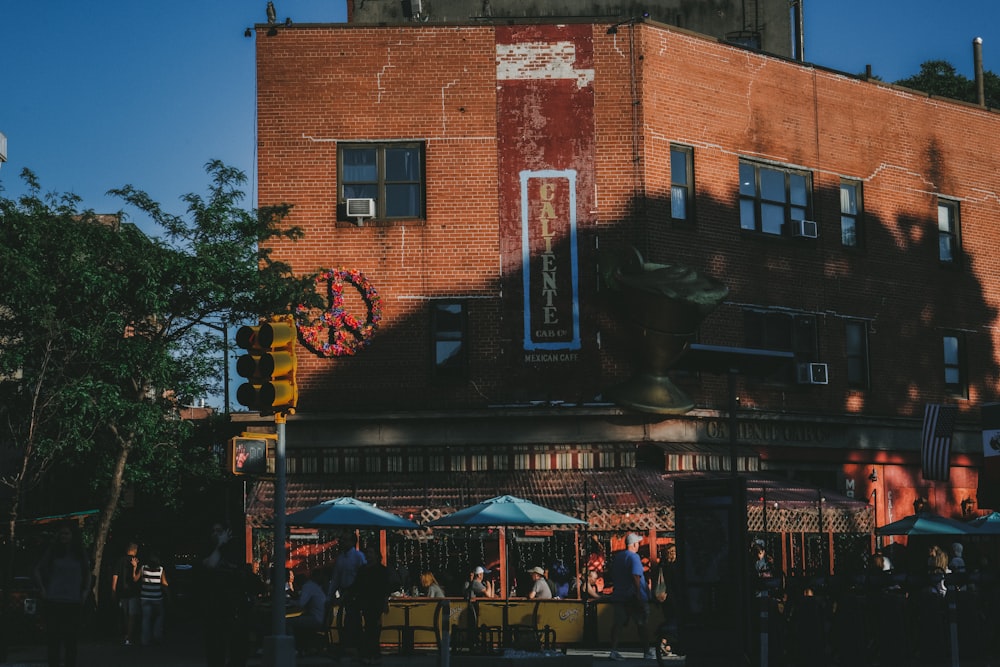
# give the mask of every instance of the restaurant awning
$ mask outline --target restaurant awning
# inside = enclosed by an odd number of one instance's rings
[[[673,486],[675,479],[706,477],[717,473],[667,473],[653,468],[628,468],[611,470],[523,470],[511,471],[305,475],[291,476],[287,482],[286,507],[288,512],[298,511],[336,497],[351,496],[422,524],[487,498],[508,494],[522,497],[568,515],[588,519],[590,531],[654,530],[665,533],[673,530],[674,518]],[[768,532],[794,531],[817,532],[823,514],[823,532],[871,533],[871,508],[864,502],[812,486],[771,479],[760,473],[751,473],[745,476],[748,489],[748,522],[751,530],[760,530],[765,516]],[[273,513],[273,482],[258,480],[250,490],[247,505],[247,520],[252,526],[269,526]]]

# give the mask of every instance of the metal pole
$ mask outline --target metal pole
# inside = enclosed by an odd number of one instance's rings
[[[728,379],[729,407],[730,455],[730,472],[733,477],[737,477],[737,427],[736,410],[737,406],[736,385],[736,369],[730,369],[727,375]]]
[[[224,320],[222,328],[223,343],[224,351],[224,411],[226,415],[230,414],[230,390],[229,349],[228,328]]]
[[[451,637],[450,633],[451,619],[450,600],[444,599],[439,602],[440,608],[441,638],[441,643],[438,663],[440,667],[449,667],[450,663],[450,643]]]
[[[271,606],[272,616],[271,620],[272,636],[265,638],[264,664],[268,667],[296,667],[296,658],[294,637],[286,635],[285,610],[285,567],[287,558],[285,541],[286,535],[286,507],[285,414],[275,414],[275,420],[277,439],[275,453],[274,522],[274,546]]]

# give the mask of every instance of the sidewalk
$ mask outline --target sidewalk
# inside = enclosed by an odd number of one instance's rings
[[[102,638],[83,638],[80,645],[78,667],[204,667],[205,663],[200,634],[195,631],[182,636],[172,637],[163,645],[152,647],[124,646],[116,641]],[[499,663],[520,667],[550,662],[554,666],[579,667],[590,664],[608,667],[612,665],[653,666],[655,661],[644,660],[640,651],[621,650],[624,661],[615,662],[609,661],[607,649],[597,650],[570,649],[566,655],[567,660],[559,656],[535,658],[522,654],[495,657],[452,653],[449,667],[491,666]],[[2,667],[39,667],[47,664],[46,649],[41,643],[10,647],[6,661],[0,661]],[[390,648],[382,655],[381,667],[441,667],[438,652],[418,652],[408,655],[399,655]],[[296,656],[295,667],[317,667],[321,666],[360,667],[360,662],[348,656],[338,661],[326,656]],[[264,667],[261,656],[255,654],[248,663],[248,667]],[[675,658],[670,661],[679,666],[684,664],[683,658]]]
[[[175,642],[159,647],[126,647],[106,642],[84,642],[80,647],[78,667],[204,667],[205,661],[199,647],[186,642]],[[625,661],[615,662],[609,661],[607,651],[591,651],[569,650],[565,658],[576,658],[571,661],[558,656],[533,660],[520,656],[507,658],[499,656],[495,657],[458,655],[452,656],[449,667],[509,663],[511,667],[550,661],[555,667],[564,661],[576,667],[589,663],[596,665],[656,665],[655,661],[644,661],[640,652],[622,651]],[[38,667],[48,664],[44,646],[14,647],[10,650],[6,661],[0,661],[2,667]],[[436,652],[405,655],[387,653],[382,656],[381,667],[439,667],[439,657]],[[338,665],[342,667],[353,667],[361,665],[356,659],[347,658],[337,661],[325,656],[297,656],[295,667],[313,667]],[[251,657],[247,667],[264,667],[260,655]],[[684,665],[683,659],[677,657],[676,665]]]

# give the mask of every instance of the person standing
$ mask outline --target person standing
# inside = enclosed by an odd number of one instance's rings
[[[361,631],[361,614],[353,600],[352,589],[359,571],[367,564],[366,557],[358,548],[358,538],[356,532],[346,533],[342,541],[346,547],[336,558],[327,594],[328,603],[332,605],[340,604],[342,608],[343,628],[339,635],[340,639],[339,646],[341,653],[354,646]]]
[[[382,554],[376,546],[369,546],[365,551],[366,565],[359,570],[351,592],[354,602],[361,614],[363,622],[362,640],[358,650],[362,665],[378,665],[381,661],[380,641],[382,616],[388,609],[388,604],[391,588],[388,569],[382,564]]]
[[[609,659],[614,660],[623,660],[623,656],[617,650],[622,629],[630,619],[635,621],[645,659],[656,659],[656,653],[650,646],[647,627],[649,615],[649,589],[641,559],[637,553],[643,538],[634,533],[629,533],[625,539],[626,548],[616,553],[612,559],[611,572],[613,589],[610,598],[614,603],[614,615],[611,633]]]
[[[125,553],[117,562],[111,582],[113,599],[121,611],[124,634],[124,645],[129,646],[136,642],[136,632],[140,624],[141,606],[139,592],[139,572],[138,545],[133,542],[127,545]]]
[[[241,549],[225,524],[218,522],[213,525],[207,554],[202,560],[200,570],[199,591],[202,596],[201,607],[205,637],[206,660],[208,667],[242,667],[246,665],[249,651],[252,619],[253,576],[245,562]]]
[[[165,570],[158,554],[153,551],[140,570],[140,595],[142,611],[142,645],[147,646],[153,643],[160,643],[163,639],[163,635],[165,612],[165,599],[169,584]]]
[[[40,588],[46,625],[46,635],[48,662],[49,667],[60,667],[60,653],[64,654],[64,667],[75,667],[77,663],[79,629],[81,624],[83,604],[89,594],[92,578],[90,562],[85,553],[79,532],[69,525],[62,525],[57,530],[54,543],[47,549],[35,570],[36,581]]]

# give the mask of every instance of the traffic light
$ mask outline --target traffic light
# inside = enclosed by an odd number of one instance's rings
[[[275,316],[257,326],[243,326],[236,332],[236,344],[248,352],[237,359],[237,373],[248,380],[237,389],[237,401],[242,405],[263,415],[293,412],[297,402],[296,367],[296,328],[292,316]]]
[[[268,454],[269,444],[277,438],[266,434],[244,433],[240,436],[231,438],[228,442],[227,453],[227,465],[229,472],[238,475],[264,475],[268,473]]]

